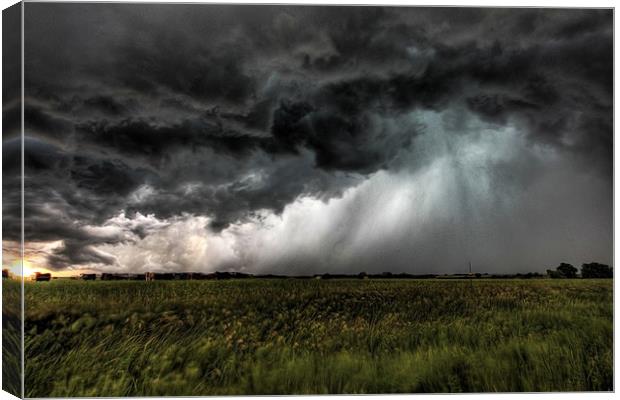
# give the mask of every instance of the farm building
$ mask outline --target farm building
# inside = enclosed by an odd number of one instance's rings
[[[146,281],[163,280],[195,280],[216,279],[216,274],[209,274],[190,272],[170,273],[166,273],[146,272],[145,277]]]
[[[101,280],[143,280],[144,278],[144,274],[129,274],[125,273],[121,274],[113,273],[102,273],[101,276]]]
[[[32,275],[32,280],[38,282],[49,281],[53,278],[52,277],[51,273],[47,273],[35,272],[33,276]]]

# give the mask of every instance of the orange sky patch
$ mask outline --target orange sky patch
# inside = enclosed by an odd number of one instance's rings
[[[20,246],[19,242],[9,241],[2,241],[2,264],[3,268],[7,268],[13,275],[21,276],[23,267],[23,276],[29,277],[36,272],[51,273],[52,276],[61,277],[75,276],[87,270],[75,269],[60,271],[54,271],[47,268],[46,262],[47,256],[56,248],[62,245],[62,241],[46,242],[31,242],[25,243],[24,252],[24,259],[22,265],[20,253]]]

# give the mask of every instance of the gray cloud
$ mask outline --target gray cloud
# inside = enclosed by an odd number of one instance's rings
[[[324,234],[325,242],[312,253],[296,245],[295,262],[308,270],[321,265],[319,253],[359,236],[367,238],[363,245],[348,246],[355,255],[329,261],[334,269],[374,268],[360,259],[379,261],[375,256],[390,252],[391,268],[405,270],[407,265],[424,264],[438,270],[453,264],[440,248],[455,245],[455,253],[468,253],[455,239],[485,250],[489,268],[513,269],[527,261],[536,270],[552,259],[541,254],[528,260],[516,256],[532,247],[529,241],[513,241],[520,245],[495,251],[501,243],[485,246],[480,232],[467,232],[466,226],[483,224],[489,232],[511,221],[529,221],[536,212],[526,204],[547,205],[557,200],[551,192],[536,189],[551,176],[558,176],[558,188],[579,186],[560,209],[571,222],[589,217],[598,224],[611,206],[612,145],[612,11],[604,10],[180,5],[77,4],[32,3],[26,6],[26,185],[26,237],[34,241],[64,240],[64,245],[49,256],[50,266],[61,269],[73,265],[115,265],[120,262],[109,246],[131,246],[157,233],[151,230],[96,238],[85,227],[103,225],[123,212],[151,214],[163,222],[186,215],[202,218],[204,236],[222,236],[269,213],[281,215],[307,197],[317,199],[325,206],[385,174],[405,179],[398,185],[409,188],[408,179],[447,157],[465,162],[459,148],[484,144],[480,157],[501,147],[501,142],[489,145],[483,133],[470,130],[472,125],[499,132],[519,132],[526,139],[517,157],[495,160],[468,174],[456,170],[452,187],[438,184],[431,186],[456,200],[430,212],[434,220],[411,246],[405,239],[411,234],[397,223],[384,240],[365,233],[373,228],[355,220],[380,212],[372,206],[356,208],[355,204],[374,204],[370,193],[332,219],[344,218],[338,237]],[[611,230],[591,228],[596,234],[583,233],[583,241],[606,244],[583,249],[573,257],[610,259]],[[237,258],[227,255],[225,263],[260,264],[265,270],[283,268],[274,256],[234,252]],[[477,175],[489,181],[490,188],[482,194],[467,183]],[[560,161],[527,164],[521,161],[537,159],[543,148]],[[503,201],[502,218],[494,215],[492,198]],[[560,172],[591,175],[593,184]],[[509,200],[531,190],[532,196],[512,205]],[[593,203],[571,198],[586,190]],[[561,245],[552,244],[554,257],[561,257]],[[458,210],[451,223],[441,222]],[[561,218],[564,214],[549,214],[549,219]],[[411,214],[416,210],[405,207],[401,212]],[[508,257],[516,261],[499,266]]]

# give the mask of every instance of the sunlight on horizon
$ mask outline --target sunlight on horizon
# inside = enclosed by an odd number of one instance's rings
[[[39,266],[32,262],[28,260],[24,260],[23,265],[23,271],[22,266],[19,261],[14,262],[8,269],[13,276],[18,277],[22,276],[25,278],[29,278],[38,272],[41,273],[51,273],[52,277],[65,277],[78,276],[86,270],[75,270],[59,271],[55,271]]]

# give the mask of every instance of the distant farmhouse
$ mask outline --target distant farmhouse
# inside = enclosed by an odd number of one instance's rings
[[[50,281],[52,277],[51,273],[47,273],[35,272],[31,278],[32,280],[37,282]]]

